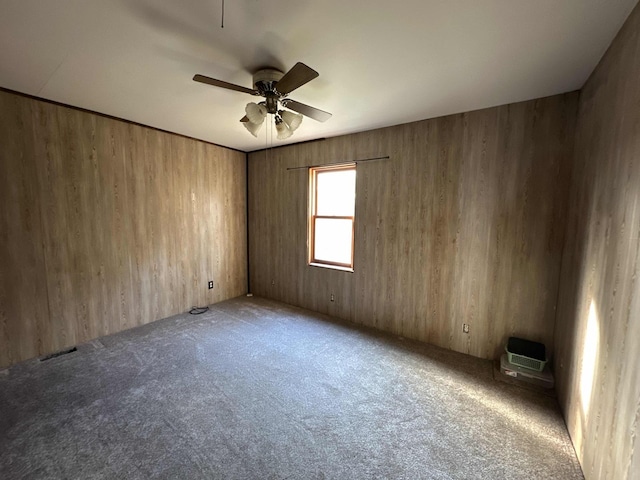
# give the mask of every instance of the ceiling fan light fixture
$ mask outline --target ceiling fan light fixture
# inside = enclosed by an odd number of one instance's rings
[[[277,138],[281,140],[287,139],[292,136],[293,132],[285,122],[280,118],[276,117],[275,123],[277,134]]]
[[[280,111],[279,113],[283,121],[289,129],[293,132],[299,127],[302,122],[303,118],[303,114],[297,114],[290,111]]]
[[[254,123],[250,121],[247,121],[242,123],[245,127],[253,136],[257,138],[258,137],[258,133],[260,130],[264,122],[264,118],[263,121],[259,123]]]
[[[260,125],[263,123],[265,118],[267,114],[267,108],[263,105],[252,102],[247,104],[245,109],[246,115],[249,120],[249,123]]]

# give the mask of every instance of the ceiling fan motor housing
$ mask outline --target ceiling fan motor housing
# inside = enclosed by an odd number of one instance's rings
[[[253,76],[254,88],[258,90],[262,93],[270,92],[274,92],[275,88],[275,84],[284,76],[283,72],[276,69],[268,68],[257,71]]]
[[[276,92],[275,84],[283,77],[284,73],[276,69],[268,68],[257,71],[253,76],[254,88],[259,91],[261,95],[265,97],[267,110],[269,114],[276,114],[278,110],[278,100],[280,99],[281,95]]]

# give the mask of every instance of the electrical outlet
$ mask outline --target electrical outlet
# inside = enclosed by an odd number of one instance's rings
[[[332,294],[330,296],[330,301],[333,302],[335,301],[335,296],[336,295]]]
[[[469,331],[469,325],[467,324],[463,324],[462,331],[463,329],[463,333],[467,333],[468,335]]]
[[[208,284],[208,289],[213,289],[214,286],[214,282],[213,281],[209,281]]]
[[[271,286],[275,286],[275,280],[272,279],[271,284]]]

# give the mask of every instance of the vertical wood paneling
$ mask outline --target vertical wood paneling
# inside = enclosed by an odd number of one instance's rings
[[[501,351],[507,336],[517,334],[546,343],[552,349],[556,299],[577,94],[573,93],[532,101],[250,154],[249,166],[251,286],[254,293],[326,313],[391,332],[485,358],[492,358]],[[358,164],[354,274],[306,266],[307,170],[286,171],[290,167],[361,159],[390,154],[391,160]],[[470,334],[462,334],[462,323],[470,323]],[[336,294],[336,302],[330,302],[330,293]]]
[[[208,236],[201,237],[204,241],[204,249],[210,256],[209,271],[215,284],[214,291],[207,290],[209,297],[205,298],[206,302],[217,302],[246,292],[248,275],[247,268],[246,178],[246,155],[241,153],[208,144],[203,144],[205,161],[202,165],[203,169],[201,173],[204,179],[204,197],[207,201],[204,216],[212,220],[208,228]]]
[[[188,234],[197,228],[197,213],[202,201],[200,197],[202,178],[193,174],[202,170],[196,149],[197,147],[186,139],[180,137],[172,138],[170,150],[172,157],[181,156],[192,159],[195,165],[193,170],[186,164],[182,162],[174,162],[172,166],[172,181],[175,189],[184,192],[177,199],[176,205],[177,209],[173,224],[173,228],[180,232],[180,235],[174,237],[176,252],[176,262],[177,294],[181,305],[198,305],[204,293],[195,291],[198,284],[204,284],[208,265],[198,256],[201,252],[200,243]]]
[[[173,188],[180,193],[175,212],[175,222],[171,227],[175,236],[176,246],[177,288],[183,305],[204,305],[246,292],[246,204],[245,194],[246,178],[244,168],[245,154],[175,136],[171,140],[172,158],[189,159],[178,164],[174,161],[172,177]],[[201,288],[210,280],[214,280],[214,289]]]
[[[246,291],[246,156],[242,153],[74,109],[0,92],[2,174],[2,270],[0,281],[0,367],[184,311],[195,305],[204,305],[239,295]],[[214,290],[207,290],[207,280],[214,280]]]
[[[640,286],[638,279],[640,264],[640,50],[640,7],[636,7],[581,92],[575,150],[574,165],[556,328],[556,363],[557,385],[568,428],[587,479],[636,479],[640,474],[640,449],[637,439],[640,434]]]
[[[111,324],[119,326],[128,319],[131,305],[129,263],[121,254],[127,250],[128,237],[125,215],[125,185],[123,158],[124,148],[122,135],[116,130],[120,125],[116,124],[110,129],[109,119],[45,103],[34,104],[35,116],[36,159],[42,161],[38,174],[40,201],[44,212],[43,221],[44,247],[50,318],[57,347],[70,345],[113,332]]]
[[[174,163],[170,147],[170,136],[154,130],[135,125],[126,125],[127,154],[124,160],[127,184],[126,195],[130,254],[131,298],[147,299],[131,310],[131,325],[121,325],[124,328],[145,323],[146,318],[161,318],[164,313],[176,311],[175,299],[177,295],[176,259],[177,249],[172,228],[176,218],[175,203],[167,200],[176,198],[172,180]]]
[[[38,188],[35,180],[37,169],[33,151],[34,141],[29,104],[16,97],[0,94],[0,184],[0,367],[42,353],[51,347],[44,260],[42,249],[41,213],[38,201]]]

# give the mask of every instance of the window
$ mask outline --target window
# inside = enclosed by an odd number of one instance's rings
[[[310,191],[309,208],[310,213],[309,228],[309,264],[353,271],[354,226],[355,210],[356,164],[345,165],[310,168]]]

